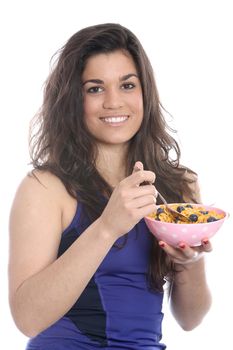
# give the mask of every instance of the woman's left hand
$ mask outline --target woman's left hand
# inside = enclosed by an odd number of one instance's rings
[[[202,243],[200,246],[192,247],[188,246],[186,243],[182,242],[177,246],[179,247],[173,247],[169,245],[163,241],[159,241],[159,246],[166,252],[169,257],[174,263],[183,265],[192,264],[199,260],[203,255],[205,252],[209,252],[212,251],[212,246],[209,240],[208,239],[204,239],[203,238]]]

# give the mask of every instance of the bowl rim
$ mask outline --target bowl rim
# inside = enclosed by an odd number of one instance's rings
[[[210,208],[219,212],[224,214],[224,217],[215,221],[211,222],[203,223],[195,223],[199,225],[214,224],[217,222],[220,222],[225,220],[229,217],[229,213],[222,209],[211,205],[207,205],[199,203],[194,203],[188,202],[186,203],[167,203],[170,205],[185,205],[189,204],[195,206],[195,207],[200,206],[204,207],[205,208]],[[155,220],[155,219],[148,216],[145,216],[144,219],[146,219],[152,222],[155,222],[159,224],[178,225],[182,225],[182,227],[185,225],[190,226],[190,223],[185,224],[178,224],[173,222],[173,223],[162,221]],[[159,207],[164,206],[164,204],[160,204],[156,206]]]

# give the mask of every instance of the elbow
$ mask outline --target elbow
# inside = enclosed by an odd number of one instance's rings
[[[29,338],[33,338],[37,336],[40,332],[33,329],[31,329],[24,327],[26,328],[21,328],[21,330],[18,326],[18,328],[21,332],[22,333],[27,337]]]
[[[202,304],[190,307],[187,307],[185,313],[183,308],[182,311],[176,308],[172,308],[173,314],[174,316],[180,326],[183,330],[188,332],[193,330],[199,326],[201,324],[211,308],[212,302],[212,298],[210,294],[208,294],[208,296]]]
[[[209,310],[209,308],[208,308],[200,314],[195,316],[194,314],[193,317],[188,317],[179,322],[178,320],[178,322],[180,326],[184,331],[188,332],[193,330],[199,326],[203,321],[205,317]]]
[[[37,325],[36,318],[31,319],[31,318],[26,311],[20,312],[19,307],[18,309],[17,305],[11,303],[10,308],[12,317],[15,324],[18,330],[28,338],[32,338],[36,336],[42,331]]]
[[[201,324],[202,320],[198,320],[200,321],[192,322],[194,321],[188,322],[187,322],[180,324],[180,328],[181,327],[183,331],[189,332],[193,330]]]
[[[26,317],[17,317],[13,315],[13,319],[18,330],[24,335],[29,338],[32,338],[38,335],[42,330],[38,329],[35,324],[35,322],[30,322],[24,318]]]
[[[29,338],[32,338],[36,336],[41,332],[32,327],[32,325],[28,326],[21,320],[20,321],[14,318],[13,319],[18,330],[24,335]]]
[[[211,304],[209,304],[206,308],[201,310],[201,312],[194,313],[189,313],[185,318],[184,314],[183,317],[175,317],[178,323],[183,330],[188,332],[193,330],[199,326],[203,321],[209,310],[210,310]]]

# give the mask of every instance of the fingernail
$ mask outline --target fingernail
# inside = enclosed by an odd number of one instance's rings
[[[137,161],[134,166],[135,170],[138,171],[143,170],[143,164],[139,161]]]
[[[185,249],[186,245],[184,243],[180,243],[179,246],[181,249]]]
[[[202,241],[205,245],[209,244],[209,240],[207,239],[203,239],[203,241]]]
[[[162,249],[163,248],[165,247],[165,243],[161,241],[160,240],[159,245]]]

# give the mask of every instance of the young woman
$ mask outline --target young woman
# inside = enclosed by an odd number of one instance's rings
[[[60,350],[75,349],[166,349],[161,342],[163,287],[165,280],[170,280],[170,297],[171,309],[176,319],[185,330],[191,330],[199,324],[210,307],[211,299],[206,281],[203,252],[211,250],[211,244],[206,239],[201,246],[192,248],[182,242],[175,248],[161,241],[157,242],[148,230],[143,218],[156,209],[156,194],[158,189],[169,202],[200,202],[196,173],[179,164],[180,150],[175,140],[170,136],[162,111],[150,63],[139,41],[132,32],[118,24],[102,24],[82,29],[71,37],[59,53],[57,61],[46,83],[42,108],[36,117],[37,133],[32,134],[31,142],[32,172],[24,178],[17,191],[12,207],[10,222],[9,298],[13,317],[19,329],[30,338],[26,349]],[[170,160],[169,150],[175,151],[176,159]]]

